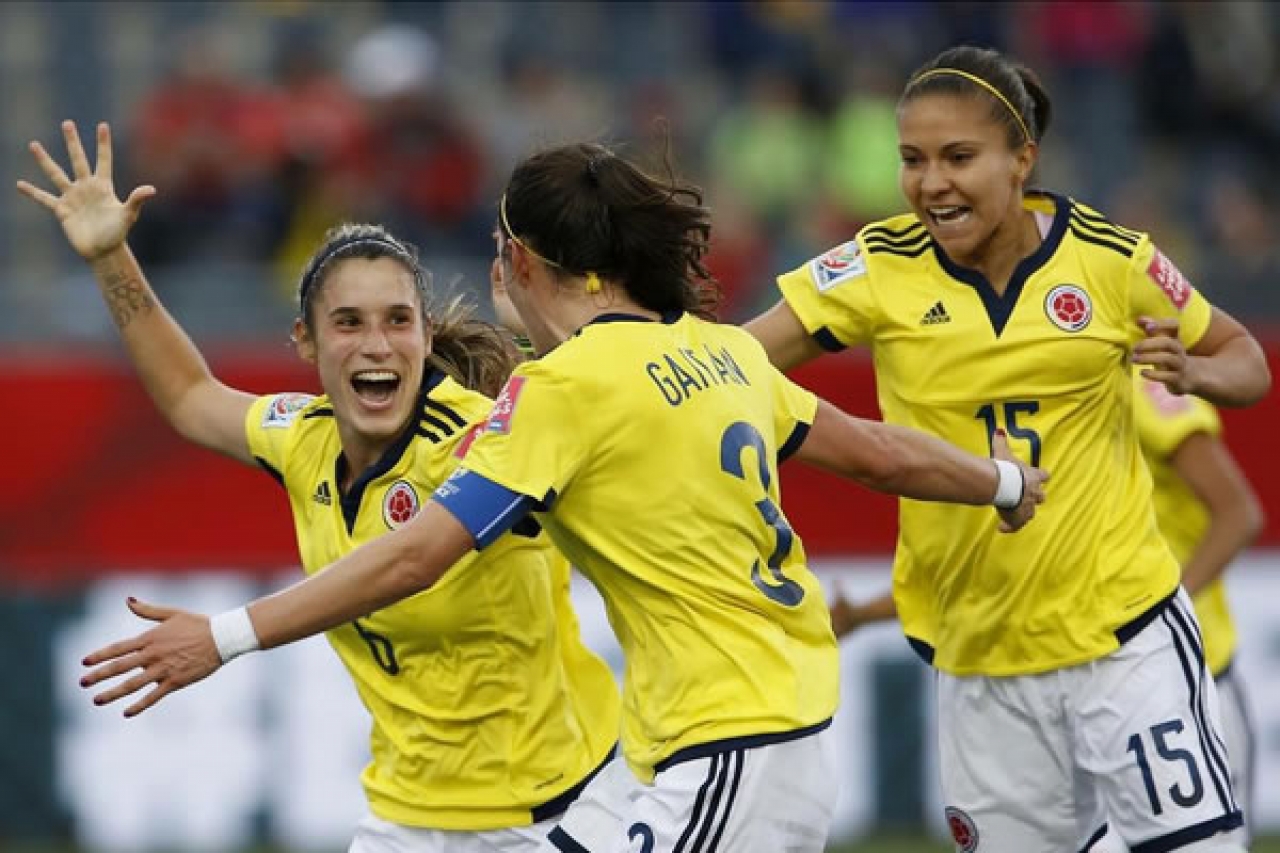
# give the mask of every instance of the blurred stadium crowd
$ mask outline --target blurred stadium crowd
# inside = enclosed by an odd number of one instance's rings
[[[376,220],[418,243],[440,282],[484,290],[497,192],[514,160],[543,144],[583,137],[621,142],[658,164],[667,131],[678,168],[706,188],[717,226],[713,266],[726,290],[725,318],[741,319],[774,300],[773,275],[850,236],[860,224],[904,208],[897,189],[895,98],[913,67],[949,43],[985,43],[1015,55],[1040,72],[1056,104],[1043,156],[1040,183],[1090,203],[1125,225],[1150,231],[1212,300],[1255,325],[1280,322],[1280,216],[1273,203],[1280,180],[1280,5],[1267,2],[769,2],[313,2],[9,2],[0,7],[0,156],[10,177],[33,177],[26,141],[56,139],[58,119],[110,120],[116,133],[120,190],[151,182],[160,189],[131,240],[165,300],[199,338],[284,338],[296,271],[326,226],[347,219]],[[41,210],[11,192],[0,203],[0,342],[112,338],[111,327],[96,292]]]

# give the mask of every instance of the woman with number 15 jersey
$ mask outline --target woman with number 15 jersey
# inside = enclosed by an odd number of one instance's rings
[[[429,277],[411,247],[376,225],[345,225],[330,231],[302,274],[294,339],[301,356],[316,366],[325,395],[250,395],[217,382],[184,332],[160,306],[124,240],[149,189],[137,189],[122,206],[110,180],[110,140],[105,124],[98,129],[98,173],[92,175],[73,124],[63,127],[75,178],[72,182],[37,143],[32,149],[60,197],[23,183],[22,191],[56,212],[73,247],[90,263],[141,378],[157,406],[179,432],[196,443],[267,470],[288,492],[304,569],[312,575],[350,551],[410,522],[430,493],[451,474],[493,401],[474,387],[493,394],[518,360],[511,344],[495,328],[472,321],[460,301],[429,314]],[[469,557],[438,587],[394,605],[364,609],[326,632],[371,716],[371,760],[362,777],[370,812],[355,831],[351,853],[517,853],[536,849],[550,827],[615,749],[621,704],[609,667],[582,645],[569,598],[569,565],[531,521]],[[165,613],[131,602],[140,617],[160,619]]]
[[[1206,849],[1235,850],[1242,814],[1229,782],[1214,697],[1189,600],[1179,589],[1180,568],[1157,528],[1134,420],[1131,362],[1176,393],[1195,393],[1226,405],[1248,405],[1266,393],[1270,379],[1260,347],[1235,320],[1210,306],[1148,238],[1067,197],[1026,188],[1049,117],[1049,99],[1032,73],[992,51],[960,46],[929,61],[908,81],[897,108],[902,191],[913,212],[866,226],[851,242],[778,278],[784,301],[749,326],[783,369],[844,346],[868,345],[873,352],[879,401],[886,421],[915,427],[977,452],[1004,435],[1017,455],[1054,472],[1051,497],[1037,523],[1015,536],[1000,536],[988,518],[962,507],[902,501],[893,584],[897,613],[912,644],[938,669],[940,766],[947,817],[958,845],[994,853],[1086,849],[1110,831],[1134,849],[1168,850],[1205,842]]]

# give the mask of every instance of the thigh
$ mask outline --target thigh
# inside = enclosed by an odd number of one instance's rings
[[[1128,846],[1149,845],[1161,849],[1178,849],[1205,840],[1213,850],[1213,839],[1238,828],[1243,820],[1231,784],[1216,690],[1204,664],[1198,627],[1186,596],[1180,593],[1155,620],[1112,655],[1074,671],[1072,705],[1076,712],[1075,762],[1104,806],[1109,826]]]
[[[938,673],[938,723],[941,782],[947,821],[958,850],[988,853],[1039,853],[1079,849],[1077,806],[1070,757],[1069,735],[1061,713],[1056,674],[999,678],[954,676]]]

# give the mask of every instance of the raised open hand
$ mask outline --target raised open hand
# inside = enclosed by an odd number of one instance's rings
[[[137,218],[145,201],[155,195],[156,189],[148,184],[134,189],[123,203],[117,198],[112,179],[112,151],[109,125],[104,122],[97,125],[97,164],[92,170],[74,122],[67,120],[61,126],[72,171],[71,178],[38,141],[31,141],[28,146],[41,169],[57,191],[56,195],[23,180],[16,182],[19,191],[52,212],[57,217],[72,248],[88,262],[120,247]]]

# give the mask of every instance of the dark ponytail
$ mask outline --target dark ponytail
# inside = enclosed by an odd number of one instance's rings
[[[710,240],[710,215],[699,188],[678,178],[672,170],[669,143],[664,155],[665,178],[652,177],[602,144],[586,143],[564,145],[534,154],[518,163],[507,185],[499,226],[551,263],[553,272],[583,277],[593,274],[620,282],[637,304],[659,313],[687,311],[710,319],[719,301],[718,285],[703,263]]]

